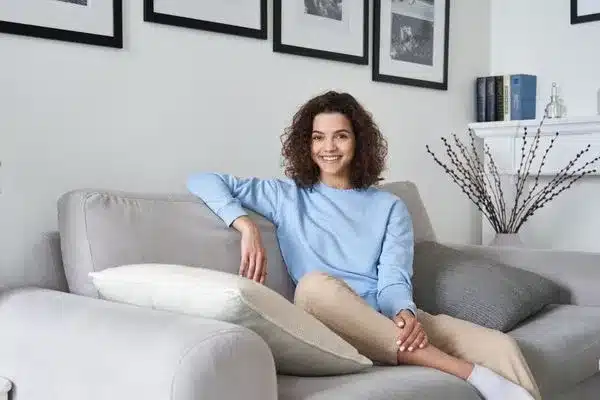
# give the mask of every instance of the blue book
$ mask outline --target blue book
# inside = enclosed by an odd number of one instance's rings
[[[510,114],[511,120],[519,120],[536,119],[536,105],[537,83],[537,77],[534,75],[520,74],[510,75],[510,91],[511,105]]]

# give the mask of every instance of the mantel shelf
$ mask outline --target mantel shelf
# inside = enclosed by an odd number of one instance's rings
[[[553,135],[557,132],[561,135],[598,135],[600,138],[600,115],[594,116],[573,117],[554,119],[545,119],[542,126],[541,135]],[[535,120],[526,120],[504,121],[486,122],[472,123],[467,126],[474,131],[475,135],[482,138],[495,137],[519,137],[523,135],[523,128],[527,126],[528,135],[535,134],[541,122],[540,118]]]
[[[532,168],[537,169],[541,160],[541,153],[547,148],[556,132],[559,134],[540,169],[541,175],[552,175],[558,173],[581,150],[590,145],[589,153],[579,161],[585,161],[600,155],[600,115],[585,117],[572,117],[557,119],[545,119],[541,127],[539,144],[539,151],[540,155],[532,160]],[[528,150],[542,120],[536,120],[500,121],[492,122],[472,123],[467,126],[473,131],[475,136],[482,138],[486,146],[490,151],[501,173],[508,174],[516,174],[521,160],[521,150],[523,146],[523,138],[524,128],[527,127],[528,135],[524,146]]]

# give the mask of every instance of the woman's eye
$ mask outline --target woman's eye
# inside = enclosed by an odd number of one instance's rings
[[[322,139],[322,137],[318,136],[313,136],[313,141],[318,141]]]

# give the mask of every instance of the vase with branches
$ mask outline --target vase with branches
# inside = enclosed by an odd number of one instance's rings
[[[520,142],[521,148],[520,161],[511,188],[513,200],[508,205],[505,193],[507,188],[503,187],[500,171],[487,144],[484,145],[482,155],[477,150],[475,136],[472,129],[467,132],[471,143],[465,144],[453,133],[451,141],[441,137],[448,161],[441,161],[427,144],[426,149],[436,162],[460,188],[465,195],[477,206],[497,234],[517,234],[523,225],[533,214],[585,176],[597,172],[593,165],[600,160],[600,155],[583,162],[582,157],[591,150],[589,144],[581,150],[561,169],[553,176],[549,176],[546,183],[542,183],[542,171],[549,153],[559,136],[559,132],[554,133],[545,149],[540,149],[540,141],[544,117],[540,122],[534,135],[529,134],[527,127],[524,127]],[[532,167],[537,156],[537,167]]]

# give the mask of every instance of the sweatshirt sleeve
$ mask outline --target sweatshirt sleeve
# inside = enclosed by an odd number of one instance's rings
[[[391,319],[404,309],[409,310],[416,316],[416,306],[413,300],[412,279],[413,270],[414,238],[412,223],[408,210],[402,200],[397,200],[391,211],[384,238],[378,265],[378,303],[382,313]]]
[[[187,181],[187,187],[189,191],[200,199],[229,226],[239,217],[247,214],[244,208],[257,212],[272,222],[277,224],[277,215],[280,193],[279,180],[267,180],[256,178],[238,178],[228,174],[208,173],[198,173],[190,176]]]

